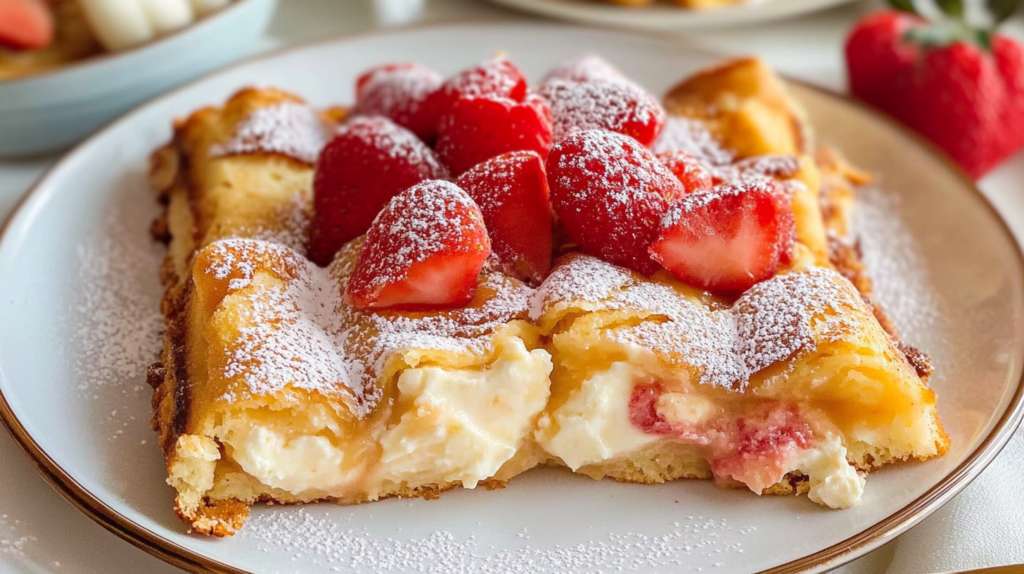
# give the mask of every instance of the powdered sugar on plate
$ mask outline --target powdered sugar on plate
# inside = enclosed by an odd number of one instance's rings
[[[238,154],[259,153],[278,153],[308,164],[314,164],[320,152],[330,137],[330,128],[311,106],[294,102],[283,102],[255,110],[240,122],[233,137],[226,142],[211,147],[210,154],[215,157]]]
[[[161,261],[160,250],[144,231],[147,221],[128,216],[119,210],[114,210],[107,218],[107,229],[103,236],[77,246],[79,295],[74,310],[75,339],[78,344],[74,366],[78,390],[87,395],[93,395],[98,388],[133,381],[132,388],[145,384],[146,369],[156,358],[160,348],[163,319],[159,311],[159,298],[154,296],[157,272]]]
[[[241,536],[250,539],[265,550],[290,554],[294,562],[311,563],[328,571],[341,572],[358,571],[420,573],[521,574],[539,572],[698,572],[703,569],[692,564],[699,562],[721,565],[714,559],[727,553],[743,553],[741,537],[755,532],[755,528],[735,528],[722,519],[687,516],[658,528],[659,534],[612,533],[579,544],[544,548],[531,548],[529,529],[522,529],[518,536],[519,543],[500,549],[482,542],[475,534],[459,536],[448,530],[438,530],[419,537],[402,537],[398,539],[372,534],[368,529],[349,527],[332,518],[330,513],[302,508],[254,513]]]

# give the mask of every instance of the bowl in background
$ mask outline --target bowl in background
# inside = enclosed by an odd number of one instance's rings
[[[276,7],[277,0],[235,0],[235,2],[181,30],[139,47],[116,53],[98,55],[50,72],[0,82],[0,157],[20,157],[59,150],[75,142],[127,110],[170,88],[215,69],[248,53],[256,40],[261,37]]]

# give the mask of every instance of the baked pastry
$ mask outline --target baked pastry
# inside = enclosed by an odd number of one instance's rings
[[[927,379],[926,356],[899,342],[894,329],[870,298],[870,283],[848,236],[854,186],[865,178],[833,151],[815,148],[809,128],[781,83],[759,60],[738,60],[699,74],[670,91],[663,110],[616,70],[590,56],[557,69],[536,95],[509,61],[495,58],[445,81],[416,65],[381,66],[359,79],[355,110],[317,112],[295,96],[272,89],[243,89],[222,107],[202,109],[176,125],[174,140],[154,154],[151,180],[168,208],[153,233],[169,243],[162,274],[167,331],[162,359],[152,370],[154,421],[176,496],[175,510],[195,531],[223,537],[241,527],[251,504],[329,501],[351,504],[393,496],[432,496],[451,487],[497,486],[538,464],[559,465],[592,477],[643,483],[708,477],[762,494],[806,493],[817,503],[841,509],[858,504],[867,472],[895,461],[938,457],[949,448]],[[604,108],[555,98],[613,98]],[[465,152],[490,157],[470,167]]]

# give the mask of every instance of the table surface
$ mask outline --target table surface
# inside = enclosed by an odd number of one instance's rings
[[[180,571],[118,539],[69,505],[44,482],[4,429],[0,431],[0,571],[19,573],[53,573],[166,574]],[[701,48],[725,54],[757,53],[771,61],[776,68],[792,76],[838,90],[845,88],[841,48],[844,36],[858,16],[879,6],[870,0],[787,21],[753,27],[690,33],[686,41]],[[286,44],[352,33],[380,27],[393,27],[419,22],[441,22],[465,19],[523,19],[522,15],[480,1],[468,0],[285,0],[281,5],[265,41],[254,49],[260,51]],[[1024,238],[1024,194],[1017,192],[1024,177],[1024,153],[1019,154],[983,180],[979,185],[1020,238]],[[0,160],[0,220],[4,219],[35,180],[54,162],[57,156],[15,161]],[[892,543],[842,569],[844,574],[883,572],[893,555]],[[1010,32],[1024,37],[1024,21],[1011,22]]]

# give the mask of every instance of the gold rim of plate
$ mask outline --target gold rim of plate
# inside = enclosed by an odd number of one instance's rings
[[[1024,373],[1022,373],[1011,401],[989,434],[963,462],[915,500],[861,532],[838,543],[801,558],[764,570],[758,574],[791,574],[820,571],[836,567],[890,541],[908,530],[950,500],[979,475],[1003,449],[1024,418]],[[43,478],[64,498],[98,524],[135,546],[177,567],[194,572],[209,572],[217,574],[248,574],[252,573],[209,558],[165,539],[139,526],[88,491],[48,455],[28,432],[15,415],[0,386],[0,419]],[[65,159],[129,120],[139,112],[170,99],[211,77],[247,65],[318,46],[343,43],[372,36],[403,35],[406,31],[468,25],[510,25],[493,20],[463,20],[425,23],[389,30],[377,30],[297,44],[245,59],[205,75],[141,105],[109,123],[72,148],[40,177],[15,206],[0,229],[0,246],[5,239],[11,224],[53,171],[63,166]],[[1011,245],[1017,260],[1017,268],[1024,281],[1024,253],[1006,222],[993,205],[961,168],[946,156],[932,143],[888,116],[844,94],[783,75],[788,83],[841,102],[856,113],[868,115],[909,137],[936,159],[988,210]],[[664,40],[699,54],[720,56],[678,40],[665,38]],[[583,26],[538,23],[512,23],[520,26],[587,29]],[[634,35],[627,32],[606,32],[615,35]]]

